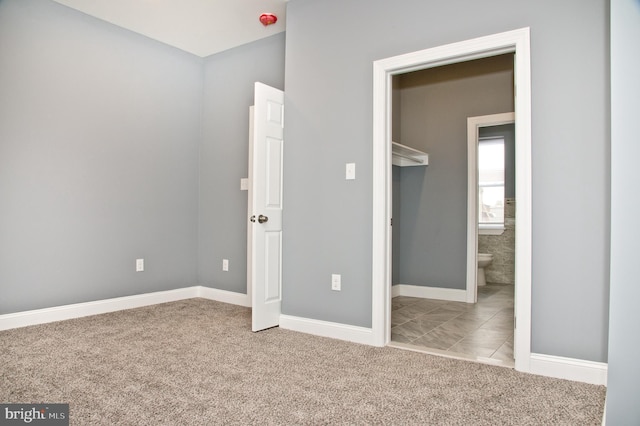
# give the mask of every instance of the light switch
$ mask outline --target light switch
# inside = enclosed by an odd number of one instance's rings
[[[249,183],[248,178],[241,178],[240,189],[243,190],[248,190],[249,188]]]
[[[341,275],[339,274],[332,274],[331,279],[331,289],[335,291],[341,291]]]
[[[355,178],[355,163],[347,163],[346,166],[346,180],[354,180]]]

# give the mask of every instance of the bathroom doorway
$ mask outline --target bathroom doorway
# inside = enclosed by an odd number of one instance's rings
[[[515,175],[515,112],[467,117],[467,260],[466,301],[474,304],[477,300],[478,282],[482,285],[486,282],[508,284],[515,284],[515,198],[516,194]],[[490,276],[486,280],[487,270]]]
[[[381,60],[374,62],[374,150],[373,165],[374,169],[373,266],[373,308],[372,328],[374,341],[382,345],[389,344],[391,335],[391,294],[397,292],[397,286],[392,286],[391,248],[392,242],[391,218],[393,217],[393,232],[396,232],[397,218],[392,215],[391,195],[393,182],[390,162],[392,133],[392,90],[393,76],[481,59],[513,53],[515,61],[514,83],[518,88],[518,96],[512,99],[514,108],[501,111],[515,110],[518,117],[516,160],[519,172],[516,181],[519,203],[516,229],[518,249],[516,260],[516,307],[518,318],[514,339],[515,366],[518,371],[529,371],[531,323],[531,199],[530,184],[531,154],[530,75],[529,28],[521,29],[437,47]],[[459,302],[466,303],[466,289],[459,284],[452,285],[443,273],[433,288],[439,292],[438,297],[445,296],[450,303]],[[428,174],[438,166],[452,171],[456,169],[438,160],[440,156],[437,150],[429,153]],[[445,242],[440,251],[450,255],[448,261],[463,258],[461,269],[466,275],[465,254],[452,250]],[[454,192],[446,191],[429,197],[418,196],[418,202],[425,198],[432,203],[446,203]],[[457,239],[452,235],[450,227],[443,226],[441,232],[452,241]],[[445,100],[436,106],[443,111],[448,111],[452,105]],[[487,114],[483,111],[472,112],[466,116]],[[467,229],[462,221],[463,239]],[[412,215],[400,219],[411,222]],[[415,285],[407,288],[419,288],[423,291],[425,287]],[[406,174],[411,176],[422,172],[414,171]],[[420,182],[419,178],[412,176],[413,182]],[[420,252],[420,246],[413,246],[416,252]],[[400,264],[408,260],[400,258]],[[463,131],[462,140],[467,141]],[[485,99],[477,99],[478,103]]]

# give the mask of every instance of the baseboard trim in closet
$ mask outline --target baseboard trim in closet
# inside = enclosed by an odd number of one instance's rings
[[[401,296],[434,299],[461,302],[466,302],[466,290],[423,286],[402,284],[392,285],[392,297]]]

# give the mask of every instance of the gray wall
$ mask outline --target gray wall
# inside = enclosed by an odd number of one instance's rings
[[[467,117],[477,116],[514,111],[513,80],[513,54],[494,57],[399,75],[401,143],[429,153],[431,163],[426,167],[405,167],[400,170],[400,189],[393,196],[401,194],[399,226],[394,226],[394,240],[400,239],[398,264],[400,284],[461,289],[466,289],[467,237]]]
[[[402,202],[401,179],[403,167],[393,166],[392,169],[392,204],[392,216],[393,220],[392,233],[392,285],[401,284],[400,277],[400,263],[401,247],[400,232],[402,225],[401,206]]]
[[[609,223],[608,94],[608,1],[600,0],[537,1],[507,0],[441,2],[418,0],[291,0],[288,6],[286,58],[287,117],[285,157],[285,188],[286,204],[284,214],[283,313],[367,327],[371,326],[372,134],[372,61],[386,57],[527,26],[531,28],[533,213],[532,352],[597,361],[607,360]],[[344,163],[357,163],[357,180],[344,181]],[[330,273],[342,273],[342,292],[330,291]]]
[[[392,166],[392,204],[392,216],[394,223],[392,230],[393,234],[392,239],[392,285],[400,284],[400,271],[399,267],[400,257],[400,238],[401,216],[400,212],[401,202],[401,178],[402,168],[398,166]],[[399,77],[395,76],[392,79],[392,140],[398,142],[402,141],[401,130],[401,108],[400,81]]]
[[[197,165],[202,88],[202,63],[198,58],[46,0],[1,0],[0,11],[0,314],[196,285],[197,233]],[[135,258],[145,258],[146,272],[135,273]]]
[[[640,210],[640,198],[637,193],[640,180],[637,163],[640,156],[637,127],[637,115],[640,110],[640,84],[637,73],[640,66],[640,58],[637,54],[637,42],[640,38],[640,3],[636,0],[611,0],[611,7],[611,161],[611,217],[611,298],[606,425],[626,425],[637,424],[640,420],[640,406],[637,399],[640,394],[640,374],[637,365],[637,355],[640,350],[640,345],[637,337],[640,332],[640,315],[637,307],[640,294],[636,256],[639,251],[640,229],[637,224],[637,217]]]
[[[259,81],[280,89],[284,88],[284,32],[258,41],[205,58],[204,72],[203,131],[200,158],[198,281],[202,285],[246,294],[247,230],[247,191],[240,191],[240,179],[248,176],[249,105],[253,105],[254,82]],[[222,272],[222,259],[229,259],[229,272]]]

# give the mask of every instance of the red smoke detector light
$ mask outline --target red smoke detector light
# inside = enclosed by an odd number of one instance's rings
[[[276,23],[277,21],[277,16],[271,13],[264,13],[260,15],[259,19],[261,23],[265,26],[271,25]]]

